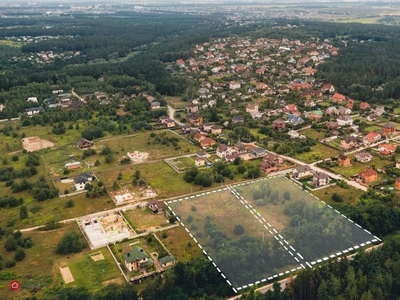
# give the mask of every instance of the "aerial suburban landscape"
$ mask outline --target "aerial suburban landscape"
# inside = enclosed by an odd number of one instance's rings
[[[213,4],[206,1],[192,3],[159,1],[151,2],[98,3],[94,1],[64,3],[52,2],[0,3],[0,287],[0,299],[140,299],[144,300],[223,299],[261,300],[284,299],[399,299],[400,293],[400,107],[400,3],[394,2],[224,2]]]

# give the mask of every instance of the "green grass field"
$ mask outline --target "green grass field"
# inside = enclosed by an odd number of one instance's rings
[[[296,158],[303,161],[307,163],[310,163],[315,161],[332,157],[335,157],[339,155],[340,151],[327,146],[320,143],[317,143],[315,146],[311,147],[311,151],[309,152],[305,152],[300,154],[296,154],[295,157]]]
[[[311,128],[303,130],[302,130],[299,132],[309,138],[316,140],[320,140],[324,138],[325,137],[325,133],[321,131],[316,130]]]
[[[108,282],[122,283],[124,279],[121,275],[119,270],[107,248],[102,248],[72,255],[68,258],[61,259],[58,263],[60,267],[69,267],[75,281],[66,285],[67,286],[85,287],[92,291],[95,291],[103,287]],[[89,256],[94,253],[98,253],[99,251],[103,254],[104,258],[103,260],[95,261]]]

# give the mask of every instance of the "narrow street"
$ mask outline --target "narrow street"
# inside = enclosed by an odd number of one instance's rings
[[[168,105],[168,108],[169,118],[175,121],[176,124],[180,126],[184,126],[185,124],[181,122],[176,119],[175,120],[175,116],[176,108],[175,110],[172,106]]]

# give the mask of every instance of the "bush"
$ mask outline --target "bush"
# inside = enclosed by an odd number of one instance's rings
[[[28,210],[26,206],[24,205],[20,207],[20,219],[22,220],[27,218],[28,216]]]
[[[334,200],[336,202],[343,202],[343,200],[342,196],[338,195],[340,194],[334,193],[332,196],[332,200]]]
[[[16,261],[14,259],[10,259],[12,260],[7,261],[5,265],[7,268],[11,268],[15,266],[16,265]]]
[[[5,249],[9,252],[14,251],[17,249],[17,241],[14,236],[10,235],[8,235],[6,241],[4,245]]]
[[[167,232],[164,231],[161,236],[163,239],[167,238],[168,236]]]
[[[74,200],[71,199],[67,201],[65,205],[65,208],[69,208],[74,207]]]
[[[22,248],[18,248],[16,252],[14,257],[15,261],[22,261],[25,257],[25,252]]]
[[[65,254],[76,253],[80,252],[86,247],[86,243],[85,242],[79,233],[75,231],[70,231],[65,234],[57,245],[55,250],[57,254]]]
[[[197,211],[197,207],[194,205],[191,206],[191,211],[194,211],[192,212]]]
[[[235,225],[234,229],[233,231],[235,235],[240,235],[244,233],[244,228],[243,226],[239,224],[240,225]]]

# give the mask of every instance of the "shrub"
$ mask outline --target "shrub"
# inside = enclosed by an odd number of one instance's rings
[[[25,252],[22,248],[18,248],[16,252],[14,257],[15,261],[22,261],[25,257]]]
[[[74,200],[71,199],[67,201],[65,205],[65,208],[69,208],[74,207]]]
[[[233,231],[235,235],[240,235],[244,233],[244,228],[243,226],[239,224],[240,225],[235,225],[234,229]]]
[[[164,231],[161,236],[163,239],[167,238],[168,236],[167,232]]]
[[[14,259],[10,259],[12,260],[7,261],[5,265],[7,268],[11,268],[15,266],[16,265],[16,261]]]
[[[79,233],[75,231],[70,231],[65,234],[57,245],[55,250],[57,254],[63,254],[76,253],[80,252],[86,247],[86,243],[85,242]]]

